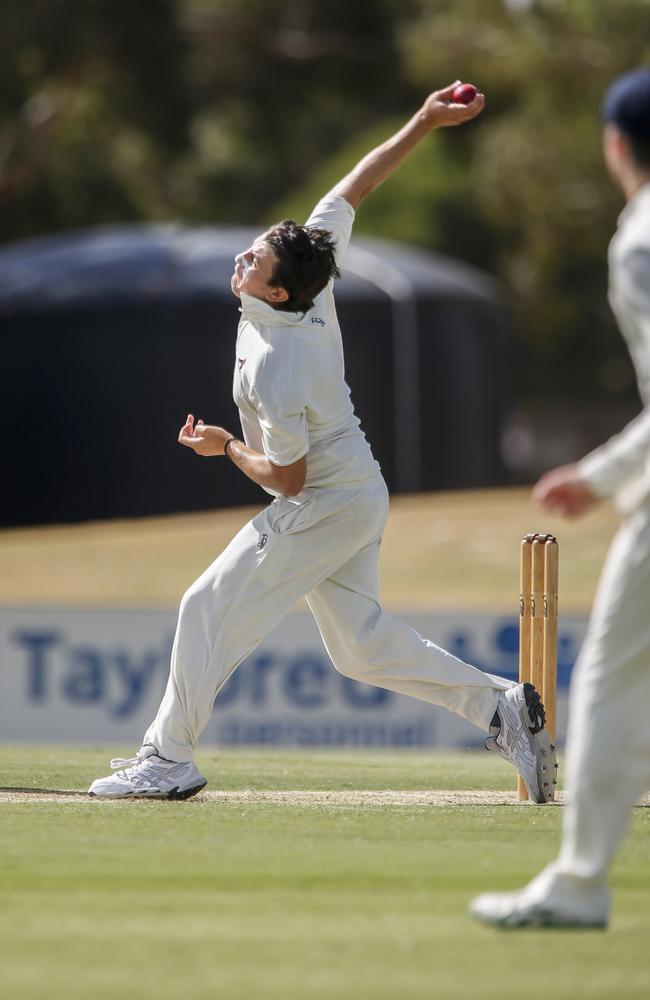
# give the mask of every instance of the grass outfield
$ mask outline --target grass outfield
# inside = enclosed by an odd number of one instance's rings
[[[3,996],[19,998],[215,998],[266,1000],[461,998],[647,998],[650,994],[648,954],[650,866],[650,809],[636,809],[630,836],[614,867],[615,908],[609,932],[568,931],[501,932],[475,924],[464,914],[468,901],[478,890],[519,886],[553,855],[558,842],[561,806],[422,805],[421,790],[463,789],[512,790],[512,770],[486,754],[230,752],[198,756],[211,787],[231,793],[220,801],[203,794],[182,803],[119,802],[0,793],[0,864]],[[33,789],[84,789],[93,777],[107,772],[108,750],[0,747],[0,784]],[[352,804],[356,790],[399,792],[387,806],[379,793]],[[271,793],[324,792],[314,799]]]

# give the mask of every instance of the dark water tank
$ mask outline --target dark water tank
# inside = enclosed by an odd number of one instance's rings
[[[234,253],[248,246],[258,231],[247,228],[188,229],[175,226],[105,228],[23,241],[0,249],[0,322],[2,353],[0,412],[2,419],[0,521],[4,526],[145,515],[265,502],[266,495],[226,461],[199,458],[175,442],[186,412],[239,431],[231,390],[238,305],[228,289]],[[504,356],[501,310],[493,282],[483,274],[448,259],[382,241],[358,238],[350,245],[335,293],[345,346],[347,379],[363,426],[393,491],[489,486],[504,481],[499,449]]]

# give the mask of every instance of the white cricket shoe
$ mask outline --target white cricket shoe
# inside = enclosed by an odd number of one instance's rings
[[[490,735],[485,742],[486,750],[500,752],[504,759],[512,763],[525,782],[530,799],[538,804],[552,801],[555,795],[557,760],[554,746],[545,727],[545,711],[539,695],[532,684],[524,683],[513,686],[500,694],[494,721],[498,718],[499,725],[490,725]]]
[[[116,773],[94,780],[87,793],[92,796],[112,798],[143,797],[169,799],[186,799],[200,791],[207,783],[207,779],[199,772],[193,761],[185,762],[176,762],[167,760],[159,756],[155,747],[145,744],[134,757],[126,759],[118,758],[111,760],[111,766]]]
[[[469,913],[479,921],[506,928],[527,927],[557,927],[606,928],[608,921],[610,898],[608,889],[601,885],[592,885],[568,875],[557,872],[555,865],[551,864],[523,889],[512,893],[491,893],[480,895],[473,900],[469,908]]]

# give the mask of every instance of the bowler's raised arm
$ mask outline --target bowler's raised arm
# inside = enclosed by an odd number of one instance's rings
[[[435,128],[458,125],[473,119],[483,110],[485,102],[484,94],[478,93],[469,104],[454,103],[452,96],[460,81],[453,84],[428,96],[422,106],[398,132],[370,152],[332,189],[331,194],[343,197],[355,210],[363,199],[382,183],[406,158],[416,145]]]

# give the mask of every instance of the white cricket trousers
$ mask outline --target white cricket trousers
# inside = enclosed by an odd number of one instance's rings
[[[286,615],[298,599],[305,595],[335,669],[348,677],[441,705],[487,732],[501,692],[513,683],[476,669],[419,636],[412,628],[385,613],[380,606],[378,564],[380,544],[388,509],[388,494],[381,476],[353,488],[306,488],[299,498],[278,498],[246,525],[182,598],[172,654],[169,681],[158,713],[143,742],[154,745],[163,757],[176,761],[191,760],[198,739],[209,720],[215,698],[233,671]]]
[[[566,764],[567,805],[564,814],[563,838],[559,859],[550,867],[557,878],[575,888],[603,886],[615,852],[626,831],[634,803],[650,784],[650,506],[645,506],[625,521],[614,539],[603,570],[586,637],[572,678]]]

